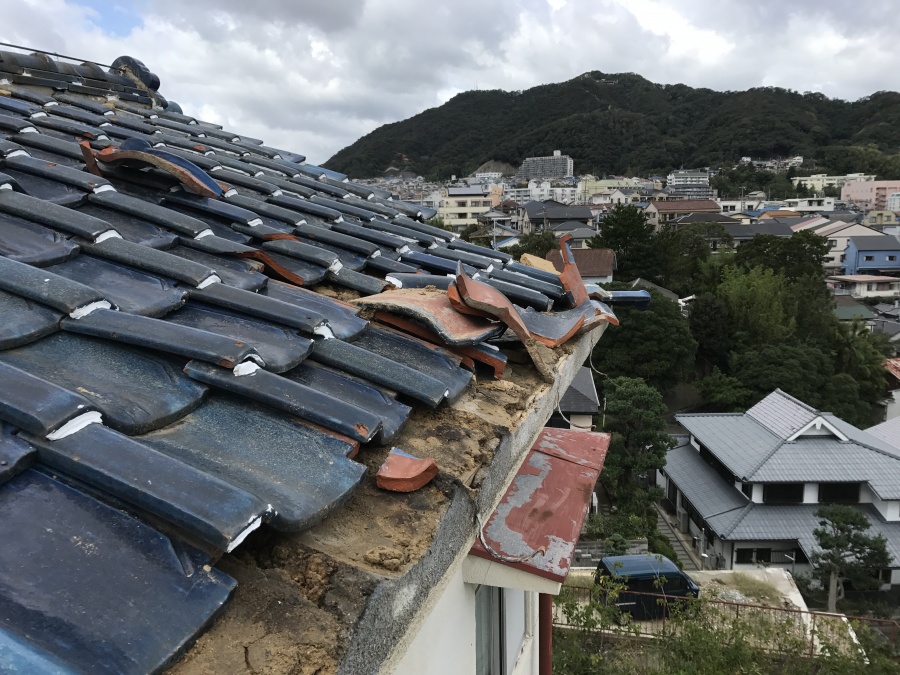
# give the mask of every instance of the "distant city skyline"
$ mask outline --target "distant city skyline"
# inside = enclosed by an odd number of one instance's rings
[[[412,0],[337,0],[315,5],[284,0],[266,2],[151,0],[0,0],[5,10],[0,40],[106,63],[125,53],[141,60],[161,78],[161,94],[181,104],[185,112],[264,139],[269,143],[306,154],[311,162],[320,162],[381,125],[405,119],[467,90],[500,88],[512,91],[570,79],[588,71],[635,72],[653,81],[728,90],[775,86],[853,100],[881,90],[900,90],[900,57],[893,46],[900,20],[888,0],[859,3],[846,0],[759,0],[752,4],[735,0],[530,0],[512,4],[501,0],[416,2]]]

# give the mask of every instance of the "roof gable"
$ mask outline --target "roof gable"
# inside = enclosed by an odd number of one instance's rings
[[[777,436],[786,440],[811,423],[818,415],[818,411],[804,403],[780,390],[776,390],[757,403],[746,412],[747,416],[753,419]]]

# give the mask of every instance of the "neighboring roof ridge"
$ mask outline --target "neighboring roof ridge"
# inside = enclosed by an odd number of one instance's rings
[[[744,508],[744,512],[736,519],[722,536],[727,537],[731,535],[742,521],[749,513],[754,507],[756,503],[751,500]]]
[[[746,415],[774,434],[786,440],[799,430],[821,415],[821,412],[780,389],[777,388],[746,411]],[[789,419],[791,413],[802,418],[793,420]]]
[[[680,417],[742,417],[747,413],[735,412],[726,412],[724,413],[679,413],[675,415],[676,420]]]
[[[746,480],[750,480],[752,476],[762,468],[781,448],[785,445],[786,441],[782,440],[760,461],[743,477]]]

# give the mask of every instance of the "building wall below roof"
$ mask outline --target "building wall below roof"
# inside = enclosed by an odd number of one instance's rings
[[[439,599],[395,668],[393,672],[429,675],[453,675],[476,672],[476,585],[464,582],[461,565],[451,577]],[[505,656],[504,675],[528,675],[537,673],[538,653],[537,627],[538,593],[515,589],[503,589],[504,630],[501,639]]]
[[[900,520],[900,500],[884,500],[877,496],[867,483],[862,483],[860,494],[860,503],[868,503],[872,504],[886,521],[896,521]]]
[[[437,612],[436,607],[451,584],[473,544],[476,536],[475,517],[476,512],[487,518],[497,506],[544,425],[554,410],[562,394],[570,384],[605,330],[605,326],[588,333],[574,343],[574,350],[557,363],[555,383],[536,394],[528,412],[502,440],[476,491],[456,487],[449,510],[444,514],[428,553],[400,578],[382,581],[368,600],[366,608],[356,627],[340,668],[339,673],[383,673],[416,672],[401,670],[398,666],[430,617]],[[458,669],[452,672],[473,672],[470,670]]]

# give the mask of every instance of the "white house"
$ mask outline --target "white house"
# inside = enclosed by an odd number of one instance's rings
[[[794,198],[785,200],[786,209],[801,213],[812,212],[833,211],[835,200],[833,197],[811,197],[809,198]]]
[[[819,227],[814,227],[812,231],[828,240],[829,250],[824,263],[825,269],[840,269],[843,262],[843,255],[851,237],[860,236],[881,236],[881,233],[866,226],[853,222],[835,222]]]
[[[826,412],[816,410],[778,389],[744,413],[704,414],[681,414],[675,418],[689,433],[678,446],[667,453],[666,466],[656,475],[666,495],[665,506],[675,513],[680,530],[690,534],[699,553],[708,555],[714,569],[740,569],[763,565],[779,566],[796,572],[809,572],[817,544],[813,532],[819,524],[815,513],[821,504],[855,504],[870,520],[871,530],[886,537],[893,562],[881,575],[884,586],[900,585],[900,448],[878,436],[878,428],[863,431]]]
[[[849,295],[855,298],[882,297],[900,297],[900,278],[865,274],[856,275],[836,275],[827,277],[827,286],[837,294]]]

